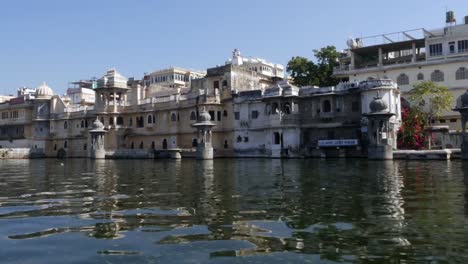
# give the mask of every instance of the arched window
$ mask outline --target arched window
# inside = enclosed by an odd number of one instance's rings
[[[227,83],[228,84],[226,80],[223,80],[222,83],[222,87],[227,87]]]
[[[242,142],[242,137],[239,135],[237,138],[237,142]]]
[[[223,111],[223,116],[226,117],[228,116],[228,114],[226,110]]]
[[[131,144],[130,148],[133,149],[134,149],[134,142],[131,142]]]
[[[190,120],[196,120],[197,118],[196,119],[196,114],[193,110],[190,115]]]
[[[289,103],[285,103],[283,107],[284,108],[283,111],[285,114],[291,114],[291,105]]]
[[[153,149],[154,151],[155,147],[155,143],[153,140],[151,144],[151,149]]]
[[[64,148],[67,148],[68,146],[68,142],[66,141],[64,141]]]
[[[274,137],[273,140],[274,144],[278,145],[279,143],[280,145],[280,133],[278,132],[274,132],[273,137]]]
[[[444,80],[444,74],[443,72],[439,70],[435,70],[435,71],[431,73],[431,81],[436,82],[443,82]]]
[[[147,123],[150,124],[151,124],[153,120],[151,115],[148,115],[147,118]]]
[[[144,120],[143,116],[139,116],[141,117],[137,117],[136,120],[136,126],[139,127],[144,127]]]
[[[224,148],[227,149],[229,147],[228,142],[226,139],[224,142]]]
[[[124,122],[123,117],[119,116],[117,118],[117,125],[124,125]]]
[[[164,139],[162,145],[163,149],[167,149],[167,141],[168,140]]]
[[[278,110],[279,106],[278,108],[278,103],[273,103],[272,106],[271,113],[274,114],[278,114],[279,112],[279,108]]]
[[[463,80],[468,79],[468,70],[464,67],[460,67],[456,72],[456,80]]]
[[[85,126],[85,121],[83,120],[81,120],[81,128],[84,128]]]
[[[322,107],[322,112],[331,112],[331,104],[329,100],[325,100],[324,102],[323,100]]]
[[[88,128],[89,124],[88,126],[88,120],[85,120],[85,128]]]
[[[419,81],[424,80],[424,74],[423,73],[419,73],[417,76],[417,80]]]
[[[140,149],[143,149],[144,147],[144,143],[142,141],[140,144]]]
[[[153,113],[152,117],[153,121],[153,124],[157,123],[156,122],[156,117]]]
[[[68,123],[66,120],[64,123],[64,129],[68,129]]]
[[[198,143],[198,141],[196,138],[192,140],[192,147],[197,147]]]
[[[177,121],[177,117],[175,113],[172,113],[171,116],[171,121],[173,121],[173,122]]]
[[[409,85],[409,79],[408,75],[407,75],[403,73],[401,74],[397,77],[397,84],[400,85]]]
[[[266,104],[265,109],[265,115],[271,115],[271,106],[268,102],[268,104]]]
[[[86,142],[83,146],[83,150],[87,150],[87,145]]]
[[[112,125],[114,124],[114,118],[113,117],[109,117],[109,124]]]

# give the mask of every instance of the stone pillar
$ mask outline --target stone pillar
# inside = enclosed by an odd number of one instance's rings
[[[462,124],[462,135],[461,152],[461,156],[463,160],[468,160],[468,134],[466,131],[466,123],[468,119],[468,111],[463,111],[461,120]]]
[[[139,85],[137,85],[136,90],[136,94],[134,95],[132,95],[135,101],[135,105],[138,105],[141,99],[141,86]]]
[[[199,116],[199,122],[192,125],[197,128],[198,136],[198,142],[196,152],[196,158],[199,159],[205,160],[209,159],[213,159],[214,155],[214,152],[212,144],[212,128],[216,125],[210,121],[211,117],[208,112],[203,109]]]
[[[88,157],[94,159],[105,159],[105,153],[106,155],[105,146],[105,133],[107,133],[108,132],[104,130],[104,125],[100,122],[98,118],[93,122],[93,127],[89,132],[89,137],[91,142],[89,151],[88,153]]]
[[[381,47],[379,47],[378,50],[378,66],[383,66],[383,52]]]
[[[394,114],[388,111],[388,105],[378,94],[370,104],[371,113],[363,115],[368,118],[368,159],[385,160],[389,160],[393,159],[393,150],[392,141],[390,135],[391,131],[389,126],[390,124],[390,119]]]
[[[350,70],[354,70],[355,68],[355,55],[353,51],[349,51],[351,52],[351,57]]]
[[[412,44],[412,62],[416,62],[416,44],[414,41]]]
[[[468,91],[461,95],[457,101],[458,101],[462,104],[455,109],[452,110],[460,112],[461,116],[461,125],[462,129],[461,138],[461,158],[464,160],[468,160],[468,134],[466,131],[466,123],[468,120]]]
[[[117,95],[115,91],[113,93],[113,104],[114,104],[113,108],[113,112],[116,113],[117,111],[117,102],[116,97]]]

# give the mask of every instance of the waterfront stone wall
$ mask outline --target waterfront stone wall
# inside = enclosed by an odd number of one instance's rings
[[[106,151],[106,159],[153,159],[155,156],[155,152],[150,150],[142,149],[114,149],[116,150]]]
[[[30,158],[30,156],[31,152],[29,148],[2,148],[4,149],[0,149],[0,159],[25,159]]]

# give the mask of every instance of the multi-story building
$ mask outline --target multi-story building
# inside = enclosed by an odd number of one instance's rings
[[[348,40],[349,49],[345,51],[340,59],[340,65],[334,69],[334,75],[344,81],[360,81],[372,79],[390,79],[397,83],[402,93],[403,100],[408,101],[407,93],[411,90],[414,84],[423,81],[428,80],[448,87],[453,94],[453,106],[455,106],[455,101],[468,87],[468,18],[465,18],[464,24],[456,24],[452,12],[447,12],[447,25],[440,29],[429,30],[421,29]],[[460,130],[459,114],[452,111],[444,112],[441,118],[432,122],[437,125],[449,125],[452,130]]]
[[[400,125],[400,94],[395,84],[388,80],[373,80],[359,83],[342,83],[335,87],[296,87],[284,81],[278,83],[266,89],[240,92],[234,102],[235,127],[234,136],[234,147],[237,155],[241,156],[288,157],[297,157],[310,156],[314,157],[341,156],[365,156],[367,143],[367,119],[363,117],[370,112],[369,105],[375,96],[381,96],[394,116],[390,120],[390,127],[391,133],[385,137],[393,148],[396,148],[396,133]]]
[[[194,126],[202,115],[205,120],[208,114],[214,127],[210,130],[210,141],[216,157],[237,157],[250,156],[273,157],[338,156],[365,156],[366,151],[367,125],[365,116],[369,111],[369,104],[376,95],[392,116],[389,126],[380,132],[392,146],[396,147],[396,132],[400,124],[399,91],[391,81],[379,80],[341,84],[335,87],[296,87],[283,80],[282,66],[259,59],[246,59],[236,50],[233,54],[233,58],[224,65],[208,69],[202,78],[192,78],[187,86],[177,87],[161,87],[149,93],[145,91],[148,87],[147,79],[139,80],[125,77],[113,68],[91,86],[95,102],[90,105],[86,86],[88,82],[78,83],[79,87],[69,89],[67,96],[58,96],[45,84],[36,89],[34,96],[14,98],[0,104],[0,111],[5,118],[0,123],[1,134],[0,143],[1,147],[33,149],[35,155],[49,156],[86,157],[94,146],[89,132],[94,124],[105,134],[103,142],[106,150],[105,157],[153,157],[177,150],[184,157],[193,157],[200,138]]]
[[[73,82],[69,84],[69,87],[66,92],[71,104],[80,105],[94,105],[95,101],[95,93],[93,89],[95,89],[97,85],[97,82],[93,80],[81,80],[79,81]]]
[[[203,78],[206,73],[201,71],[197,71],[191,70],[175,67],[169,67],[171,68],[156,71],[149,74],[145,74],[143,80],[144,80],[143,84],[147,87],[154,86],[158,86],[168,88],[185,88],[190,86],[191,80],[196,79]]]

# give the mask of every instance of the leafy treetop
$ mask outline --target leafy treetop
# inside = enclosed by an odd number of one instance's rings
[[[294,84],[300,86],[314,85],[319,86],[333,86],[338,84],[338,80],[332,76],[334,67],[338,65],[339,52],[336,51],[336,47],[332,46],[328,46],[317,50],[313,50],[316,61],[315,62],[304,57],[296,56],[289,61],[287,65],[287,70],[293,79]]]

